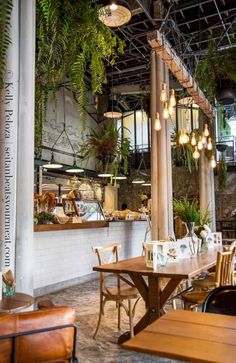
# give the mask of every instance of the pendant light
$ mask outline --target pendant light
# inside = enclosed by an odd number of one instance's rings
[[[182,144],[187,144],[189,141],[189,137],[186,132],[186,129],[182,128],[184,129],[181,129],[181,131],[179,139],[179,143]]]
[[[216,167],[216,161],[214,155],[213,155],[210,162],[211,167],[214,168]]]
[[[158,112],[156,112],[156,117],[154,125],[154,127],[156,131],[160,131],[161,130],[161,126],[160,117]]]
[[[191,141],[191,145],[193,146],[197,145],[197,143],[196,139],[195,134],[196,133],[192,132]]]
[[[198,150],[202,150],[203,148],[203,144],[201,136],[200,135],[199,140],[197,146]]]
[[[127,178],[128,177],[124,175],[120,173],[121,174],[119,174],[114,178],[117,180],[126,180]]]
[[[112,76],[111,93],[111,104],[109,105],[110,109],[104,113],[104,115],[106,118],[113,119],[118,119],[122,117],[122,113],[114,104],[113,84],[113,64],[112,66],[112,72],[111,70]]]
[[[117,27],[119,27],[129,22],[132,16],[128,2],[124,0],[111,0],[113,1],[109,1],[107,5],[102,7],[99,12],[99,17],[100,21],[104,23],[107,26],[112,28]]]
[[[169,103],[168,112],[170,116],[172,116],[174,112],[174,110],[173,105],[172,107]]]
[[[205,127],[203,132],[205,137],[208,137],[210,133],[209,132],[208,126],[209,125],[205,124]]]
[[[45,164],[43,164],[43,168],[50,169],[58,169],[63,167],[63,165],[59,163],[55,162],[54,156],[52,151],[51,160]]]
[[[168,104],[166,101],[164,104],[163,114],[163,118],[165,119],[168,119],[169,117]]]
[[[144,178],[139,177],[137,178],[136,178],[132,180],[132,184],[144,184],[145,182]]]
[[[171,89],[171,93],[169,102],[169,106],[174,107],[176,106],[176,102],[175,91],[174,89]]]
[[[199,159],[200,155],[199,151],[198,150],[197,146],[195,146],[195,151],[193,153],[193,155],[192,155],[195,160],[198,159]]]
[[[212,150],[213,148],[212,141],[210,137],[208,139],[207,148],[208,150]]]
[[[144,186],[151,186],[151,181],[147,181],[141,184]]]
[[[66,171],[68,173],[73,173],[75,174],[84,172],[84,170],[78,166],[77,165],[75,155],[74,157],[74,161],[73,166],[68,168]]]
[[[160,101],[163,102],[167,102],[167,92],[166,87],[167,89],[166,83],[163,83],[162,86],[162,88],[160,97]]]
[[[104,178],[108,177],[112,177],[114,175],[112,173],[108,172],[102,172],[98,174],[98,177]]]
[[[205,145],[207,140],[205,134],[204,136],[204,132],[202,132],[202,137],[201,138],[203,145]]]

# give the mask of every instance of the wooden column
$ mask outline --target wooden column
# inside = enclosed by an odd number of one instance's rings
[[[158,180],[157,157],[157,133],[154,126],[156,115],[157,105],[156,107],[157,97],[157,90],[156,85],[157,87],[156,76],[156,53],[152,49],[150,58],[151,62],[151,94],[150,92],[151,98],[151,184],[152,184],[151,188],[151,192],[152,204],[151,211],[152,227],[151,236],[152,240],[158,240]]]

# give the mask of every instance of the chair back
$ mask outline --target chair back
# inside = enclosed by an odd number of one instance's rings
[[[216,268],[215,279],[216,287],[230,285],[232,280],[233,265],[235,252],[235,248],[234,248],[230,251],[222,252],[218,251],[217,254],[217,259]]]
[[[121,248],[121,244],[117,243],[111,243],[113,244],[109,244],[101,246],[93,246],[92,248],[93,252],[97,255],[99,265],[106,264],[119,261],[119,251]],[[106,288],[105,283],[106,273],[102,272],[100,272],[100,288],[103,292]],[[120,286],[120,279],[118,274],[117,276],[117,281],[118,289]]]
[[[204,312],[214,313],[218,314],[231,315],[236,316],[236,286],[235,286],[229,285],[231,286],[227,286],[219,287],[211,291],[207,297],[203,305],[202,310]]]

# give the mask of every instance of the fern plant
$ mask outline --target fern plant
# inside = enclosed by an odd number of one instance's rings
[[[93,94],[102,93],[102,86],[106,81],[105,66],[104,61],[113,64],[118,53],[123,53],[124,42],[118,38],[112,30],[104,25],[99,19],[99,6],[89,0],[37,0],[37,39],[36,48],[37,52],[36,63],[36,130],[40,130],[42,121],[46,113],[46,108],[49,94],[55,95],[58,88],[63,82],[68,81],[78,101],[81,112],[86,104],[87,80],[91,78],[91,86]],[[40,136],[36,132],[37,137],[36,142],[36,146],[40,144]]]
[[[6,61],[7,51],[11,43],[10,32],[10,26],[11,16],[13,5],[13,0],[1,0],[0,3],[0,91],[3,89],[4,85],[4,76],[6,68]]]
[[[174,215],[182,220],[182,222],[188,223],[189,222],[194,222],[198,224],[200,220],[200,210],[198,206],[197,200],[195,198],[191,203],[188,199],[187,196],[185,196],[178,200],[174,199],[173,203]]]

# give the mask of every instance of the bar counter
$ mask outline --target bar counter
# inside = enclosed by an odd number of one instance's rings
[[[147,226],[147,221],[128,221],[114,221],[110,222],[104,221],[87,222],[75,224],[63,224],[35,225],[34,240],[34,295],[38,296],[65,288],[76,284],[98,278],[98,274],[91,269],[98,264],[97,258],[90,247],[98,245],[103,245],[109,243],[119,242],[122,246],[120,254],[120,259],[122,259],[140,256],[142,252],[142,242],[144,239]]]

